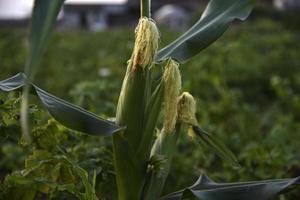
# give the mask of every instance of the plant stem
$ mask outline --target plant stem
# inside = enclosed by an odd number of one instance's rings
[[[28,83],[24,86],[23,93],[21,104],[21,108],[20,117],[22,133],[23,137],[26,142],[30,142],[31,139],[29,134],[29,130],[28,113],[28,103],[29,93],[30,87]]]
[[[132,62],[129,62],[127,69],[118,103],[116,119],[116,123],[121,126],[126,126],[126,130],[122,131],[122,133],[116,134],[113,137],[114,162],[116,173],[119,200],[140,200],[144,183],[146,163],[135,155],[140,143],[143,131],[143,124],[145,109],[148,99],[146,94],[148,93],[149,87],[147,87],[147,79],[149,79],[147,75],[148,71],[146,71],[140,67],[133,69]]]
[[[151,16],[150,8],[151,6],[151,0],[140,0],[140,5],[141,17],[146,17],[150,18]]]
[[[134,52],[131,59],[131,60],[128,64],[126,73],[119,98],[116,116],[116,123],[121,126],[126,126],[126,130],[114,135],[113,138],[114,164],[116,174],[116,178],[118,190],[118,200],[141,200],[145,178],[147,164],[145,158],[141,158],[136,154],[144,135],[144,119],[147,106],[149,102],[149,98],[151,91],[150,65],[153,63],[148,63],[149,66],[144,67],[134,64],[133,60]],[[141,17],[150,17],[150,0],[140,0],[141,8]]]

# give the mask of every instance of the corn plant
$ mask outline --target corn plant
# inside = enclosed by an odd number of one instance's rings
[[[227,199],[257,199],[262,200],[269,199],[299,184],[300,178],[237,183],[216,183],[205,175],[201,175],[197,182],[192,185],[162,197],[162,191],[176,152],[176,144],[180,133],[186,132],[193,140],[209,147],[218,155],[226,161],[237,167],[241,167],[234,155],[223,143],[200,127],[196,115],[196,102],[190,93],[181,91],[181,77],[180,68],[189,59],[196,55],[209,46],[221,36],[235,19],[244,20],[248,17],[254,5],[254,0],[211,0],[204,11],[201,17],[188,31],[165,47],[159,50],[159,42],[160,34],[155,22],[150,15],[151,0],[140,0],[141,15],[135,31],[135,42],[132,54],[128,61],[126,72],[119,98],[115,119],[111,120],[105,119],[57,97],[43,90],[34,83],[34,77],[38,69],[41,68],[40,61],[46,48],[50,34],[55,24],[56,18],[65,0],[36,0],[33,12],[29,40],[28,58],[23,72],[0,82],[0,89],[7,92],[23,88],[21,112],[22,137],[30,143],[31,137],[31,128],[28,122],[28,94],[36,95],[52,116],[56,120],[66,127],[91,135],[102,136],[111,136],[113,144],[113,155],[117,186],[118,199],[123,200],[191,199],[191,198],[208,200]],[[88,191],[93,192],[80,168],[76,168]],[[85,196],[81,199],[97,199],[93,194]],[[69,161],[63,157],[59,157],[66,165],[70,165]],[[155,75],[159,79],[153,79]]]

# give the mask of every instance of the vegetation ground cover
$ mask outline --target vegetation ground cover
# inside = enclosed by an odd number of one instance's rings
[[[268,20],[260,20],[237,24],[212,46],[195,59],[187,63],[182,70],[185,90],[189,90],[197,99],[199,114],[198,118],[204,128],[224,141],[238,157],[242,168],[236,169],[222,161],[207,149],[201,149],[196,143],[192,149],[190,144],[184,136],[180,140],[180,147],[168,180],[172,188],[165,188],[165,193],[173,191],[193,182],[200,172],[206,172],[214,179],[222,181],[239,181],[274,178],[295,177],[300,175],[300,125],[299,121],[300,115],[300,67],[300,43],[299,32],[287,30],[278,23]],[[126,64],[126,60],[130,55],[133,45],[133,39],[132,30],[123,29],[97,33],[81,32],[59,32],[55,33],[42,64],[45,70],[41,70],[35,81],[43,88],[60,97],[71,100],[91,111],[109,116],[113,116]],[[18,102],[14,99],[1,96],[2,101],[1,120],[1,132],[13,133],[8,140],[1,140],[1,160],[0,165],[2,176],[13,170],[22,168],[25,157],[22,149],[16,143],[19,135],[18,116],[17,112],[4,110],[5,106],[18,106]],[[5,30],[0,33],[1,80],[8,77],[22,69],[25,58],[25,32],[17,30]],[[88,137],[79,135],[86,138],[76,147],[82,151],[74,151],[74,160],[80,160],[80,156],[84,156],[83,152],[91,145],[96,152],[91,153],[91,163],[79,163],[85,168],[92,171],[95,162],[102,162],[103,169],[99,169],[104,182],[112,180],[113,173],[110,157],[106,155],[104,160],[93,160],[94,156],[98,158],[105,151],[110,151],[109,141],[102,139],[95,140]],[[48,116],[34,105],[32,111],[33,115],[43,115],[36,123],[38,127],[43,127]],[[161,40],[164,44],[175,38],[180,33],[171,33],[167,32]],[[110,195],[103,183],[99,183],[100,193]],[[100,77],[102,69],[109,70],[109,76]],[[107,144],[108,148],[100,148],[95,144],[99,142]],[[67,77],[63,74],[73,74]]]

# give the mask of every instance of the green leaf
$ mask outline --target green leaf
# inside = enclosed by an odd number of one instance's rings
[[[200,200],[254,200],[252,199],[261,200],[268,200],[281,193],[287,192],[289,189],[293,189],[293,186],[296,186],[300,184],[300,177],[288,179],[269,180],[263,181],[244,182],[230,183],[217,183],[213,181],[206,176],[202,174],[195,184],[189,187],[179,191],[172,193],[161,198],[161,200],[180,200],[184,198],[191,198],[195,197]]]
[[[117,179],[118,193],[119,199],[129,199],[127,200],[136,199],[140,199],[140,197],[144,179],[145,172],[144,171],[145,166],[140,164],[138,159],[136,157],[136,153],[130,145],[129,141],[123,136],[123,132],[122,134],[114,134],[113,139],[114,156],[115,170],[117,175]]]
[[[133,69],[133,65],[131,61],[128,64],[128,66],[122,87],[119,99],[116,116],[116,123],[122,126],[126,126],[126,131],[123,132],[130,145],[133,149],[137,149],[140,143],[141,139],[143,135],[143,123],[137,123],[143,120],[147,103],[149,99],[147,97],[148,91],[150,88],[146,86],[148,85],[147,80],[149,76],[150,71],[139,67]]]
[[[201,17],[199,21],[185,33],[173,42],[168,45],[162,49],[158,52],[156,58],[156,62],[161,62],[169,58],[174,59],[181,63],[194,56],[207,47],[221,36],[226,30],[229,26],[231,22],[235,19],[245,20],[249,15],[253,7],[255,0],[211,0]]]
[[[220,157],[226,161],[230,162],[233,165],[238,167],[240,166],[236,157],[235,156],[227,146],[226,148],[226,145],[211,135],[197,126],[193,126],[193,130],[199,138],[199,142],[210,148]]]
[[[142,159],[137,156],[137,150],[144,135],[144,118],[146,110],[146,107],[149,101],[149,96],[151,89],[151,80],[150,82],[151,75],[150,66],[143,68],[140,66],[136,65],[135,66],[131,60],[128,63],[127,69],[120,94],[116,114],[116,123],[121,126],[126,126],[126,129],[119,134],[115,134],[113,137],[113,145],[115,170],[117,171],[116,175],[119,199],[128,200],[141,198],[143,183],[144,185],[144,171],[146,164],[145,159]],[[130,148],[132,151],[131,159],[129,159],[128,152]],[[131,167],[132,162],[137,163],[135,168]],[[135,171],[135,175],[129,174],[129,170]]]
[[[35,0],[34,5],[32,16],[30,31],[29,38],[29,54],[25,68],[25,73],[30,80],[32,80],[35,72],[40,62],[42,56],[46,48],[49,37],[57,19],[58,14],[65,0]]]
[[[58,155],[52,154],[46,150],[35,149],[29,157],[25,161],[25,168],[20,171],[16,171],[6,177],[3,183],[4,191],[3,198],[0,199],[17,199],[28,200],[39,199],[41,194],[49,199],[54,194],[59,191],[66,191],[75,196],[80,200],[95,200],[97,199],[94,188],[89,181],[87,172],[75,162],[70,159],[67,155]]]
[[[181,124],[176,124],[175,132],[171,133],[165,132],[163,128],[160,133],[157,137],[152,147],[151,152],[151,156],[148,165],[148,170],[146,182],[144,188],[143,200],[157,200],[159,197],[164,186],[166,178],[168,177],[172,162],[173,157],[176,152],[176,145],[178,138],[180,130]]]
[[[154,137],[153,137],[156,125],[158,120],[162,105],[164,94],[164,83],[165,82],[161,81],[153,93],[147,106],[146,107],[146,111],[144,119],[145,119],[144,126],[145,126],[144,131],[143,137],[141,140],[137,153],[139,157],[149,159],[151,147],[152,146]]]
[[[30,87],[29,86],[29,82],[32,81],[39,65],[43,54],[46,48],[49,37],[57,19],[58,14],[65,0],[35,0],[34,5],[31,22],[30,32],[29,37],[29,55],[28,55],[25,67],[25,74],[27,75],[26,84],[23,90],[23,94],[21,108],[20,118],[23,135],[24,139],[29,141],[30,139],[29,135],[28,114],[28,95]]]
[[[106,136],[111,135],[117,132],[122,129],[122,128],[111,122],[100,117],[77,106],[56,97],[43,90],[37,86],[31,83],[32,87],[33,93],[37,95],[52,116],[58,121],[62,124],[72,129],[93,135]],[[0,82],[0,89],[7,92],[15,90],[21,88],[27,80],[25,74],[20,73],[12,77]]]
[[[22,73],[18,73],[18,74],[12,77],[2,81],[0,81],[0,89],[3,91],[9,92],[10,91],[16,90],[24,86],[25,84],[26,76]]]

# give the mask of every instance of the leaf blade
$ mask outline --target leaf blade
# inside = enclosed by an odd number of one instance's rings
[[[245,182],[235,183],[217,183],[213,181],[206,176],[202,174],[199,178],[195,184],[189,187],[179,191],[172,193],[161,198],[161,200],[179,200],[187,196],[191,196],[195,197],[200,200],[204,199],[207,200],[230,200],[237,199],[250,200],[254,199],[263,200],[267,200],[277,195],[285,192],[289,189],[294,186],[300,185],[300,177],[293,178],[287,179],[283,179],[260,181]]]
[[[249,15],[252,9],[255,0],[229,0],[225,1],[221,0],[211,0],[204,12],[201,18],[185,33],[173,42],[168,45],[159,51],[156,56],[156,62],[162,62],[170,58],[171,58],[181,63],[185,62],[189,58],[194,56],[207,47],[221,36],[226,30],[234,19],[245,20]]]
[[[23,74],[21,73],[19,73],[14,76],[9,78],[2,81],[0,81],[0,90],[8,92],[11,91],[16,90],[24,86],[25,84],[25,78]]]
[[[36,71],[39,66],[40,61],[43,54],[46,49],[47,43],[55,24],[60,10],[65,0],[35,0],[34,5],[31,22],[29,37],[29,53],[26,65],[25,66],[25,73],[30,80],[33,80]]]
[[[75,130],[93,135],[108,136],[119,131],[123,129],[114,123],[99,117],[98,116],[75,105],[61,99],[43,90],[37,86],[33,84],[31,84],[33,91],[33,93],[37,95],[52,116],[63,125]],[[0,90],[8,92],[11,91],[16,90],[24,86],[27,81],[25,74],[20,73],[10,78],[0,82]]]
[[[144,134],[141,140],[139,147],[137,151],[138,157],[149,159],[148,158],[149,155],[146,154],[150,154],[151,145],[154,138],[153,139],[153,134],[155,130],[155,129],[161,109],[163,100],[164,92],[164,85],[163,81],[161,81],[153,93],[151,97],[147,106],[146,107],[144,127]]]
[[[214,137],[210,134],[203,130],[199,127],[197,126],[193,126],[193,130],[200,139],[198,141],[212,149],[218,156],[224,160],[229,162],[233,165],[237,167],[241,167],[240,166],[236,157],[232,151],[223,143],[216,138]]]

